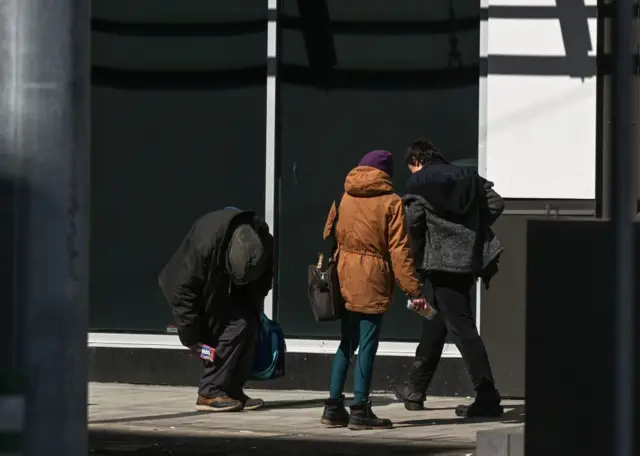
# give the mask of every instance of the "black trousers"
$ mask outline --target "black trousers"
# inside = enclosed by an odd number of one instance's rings
[[[477,393],[481,394],[486,391],[490,394],[495,394],[494,379],[492,373],[485,346],[479,335],[475,321],[472,313],[470,296],[475,280],[472,275],[441,272],[432,272],[428,278],[432,284],[434,292],[434,306],[438,311],[437,316],[432,320],[423,319],[420,341],[416,353],[415,361],[409,376],[408,387],[410,392],[424,395],[427,391],[442,355],[447,335],[450,333],[463,358]]]
[[[217,320],[212,338],[205,344],[215,347],[215,354],[213,362],[204,360],[204,372],[199,385],[199,395],[208,398],[227,396],[238,398],[243,394],[243,387],[249,377],[254,360],[259,333],[259,310],[253,302],[248,302],[242,297],[233,297],[231,304]]]

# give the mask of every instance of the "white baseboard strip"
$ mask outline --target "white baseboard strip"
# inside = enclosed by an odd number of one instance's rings
[[[179,350],[184,349],[176,335],[148,334],[104,333],[89,333],[88,347],[123,348],[158,349],[174,349]],[[334,354],[339,344],[338,340],[292,339],[286,339],[288,353]],[[378,356],[414,357],[417,345],[413,342],[383,342],[379,343]],[[460,352],[454,344],[446,344],[443,354],[443,358],[461,358]]]

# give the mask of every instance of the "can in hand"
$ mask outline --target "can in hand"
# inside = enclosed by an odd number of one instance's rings
[[[415,312],[428,320],[432,320],[437,314],[437,310],[428,303],[425,298],[421,298],[414,300],[408,300],[407,307],[410,310]],[[416,305],[419,303],[421,305]]]
[[[200,357],[204,360],[210,361],[213,362],[215,354],[215,349],[207,345],[202,344],[200,348]]]

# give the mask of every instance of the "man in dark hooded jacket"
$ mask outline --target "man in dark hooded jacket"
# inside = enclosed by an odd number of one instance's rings
[[[202,411],[227,411],[254,410],[263,406],[263,400],[246,397],[243,387],[249,377],[255,354],[259,333],[259,321],[264,299],[272,287],[273,273],[273,238],[266,223],[252,212],[233,208],[226,208],[205,215],[198,219],[159,277],[159,284],[173,311],[181,343],[197,354],[203,343],[215,349],[213,361],[204,361],[204,373],[200,383],[196,409]]]
[[[465,362],[476,391],[476,401],[469,406],[459,406],[455,412],[460,416],[477,417],[491,417],[502,415],[501,399],[495,385],[485,346],[479,335],[471,310],[471,293],[477,279],[482,279],[486,286],[497,269],[497,262],[503,249],[490,227],[502,213],[504,206],[503,200],[493,189],[493,184],[479,176],[475,170],[455,166],[445,161],[436,147],[427,140],[413,142],[407,153],[406,162],[412,174],[407,183],[407,193],[404,198],[416,268],[423,278],[432,284],[434,295],[434,307],[440,311],[433,320],[423,320],[422,332],[414,363],[406,386],[396,388],[396,396],[403,401],[408,410],[423,410],[427,390],[440,360],[448,332],[452,335]]]

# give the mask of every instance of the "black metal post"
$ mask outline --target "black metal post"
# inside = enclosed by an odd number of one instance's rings
[[[612,225],[615,277],[614,302],[614,384],[613,447],[611,454],[615,456],[633,456],[634,447],[634,373],[635,369],[634,324],[634,306],[635,256],[633,219],[636,211],[637,191],[634,187],[637,155],[637,132],[634,124],[638,101],[635,71],[635,44],[634,24],[637,8],[633,0],[617,0],[609,5],[611,9],[610,41],[611,45],[611,74],[609,91],[611,95],[610,129],[607,165],[605,203],[603,213]]]
[[[610,151],[611,91],[612,86],[611,61],[611,0],[598,0],[597,37],[597,71],[596,94],[596,184],[595,195],[596,217],[610,220],[609,187],[610,161]]]
[[[612,124],[614,115],[613,111],[615,79],[615,63],[618,55],[614,48],[614,37],[619,31],[614,29],[613,20],[614,2],[610,0],[598,0],[597,45],[597,60],[596,139],[596,190],[595,200],[597,217],[608,220],[612,219],[612,197],[610,193],[611,188],[613,141],[611,137],[614,133]],[[636,195],[640,199],[640,188],[637,181],[640,176],[639,159],[638,152],[632,156],[633,162],[629,164],[630,168],[637,169],[633,176],[632,186]],[[636,135],[631,139],[637,152],[639,128],[638,129],[639,106],[636,102],[632,108],[633,125]],[[631,39],[631,47],[637,51],[639,43],[638,17],[636,13],[633,17]],[[639,80],[636,73],[635,81],[632,85],[628,96],[632,99],[638,94]],[[638,206],[634,203],[633,210],[637,212]]]
[[[0,130],[0,189],[3,202],[9,202],[2,220],[2,233],[11,235],[10,259],[3,259],[2,269],[9,277],[11,291],[6,302],[10,319],[8,334],[0,335],[0,369],[4,377],[5,395],[0,391],[1,422],[8,428],[0,430],[5,447],[0,450],[16,454],[82,456],[87,455],[86,389],[87,385],[88,245],[90,39],[90,2],[86,0],[0,0]]]

